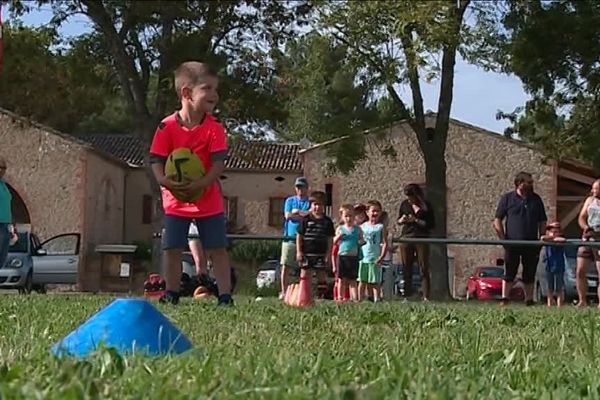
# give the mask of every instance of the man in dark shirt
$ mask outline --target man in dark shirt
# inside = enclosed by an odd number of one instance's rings
[[[499,201],[493,224],[499,238],[503,240],[539,240],[544,233],[547,218],[543,201],[533,190],[533,180],[532,175],[526,172],[519,172],[514,179],[515,190],[504,194]],[[505,272],[502,289],[502,304],[506,304],[510,296],[510,292],[520,264],[522,264],[522,278],[525,288],[525,299],[527,305],[533,305],[533,293],[535,277],[541,247],[533,246],[505,246]]]
[[[317,275],[319,297],[324,297],[327,290],[327,284],[326,280],[327,276],[325,268],[329,266],[331,258],[331,252],[335,230],[333,222],[329,217],[324,214],[325,200],[325,193],[318,191],[313,193],[309,196],[310,206],[309,214],[303,217],[298,227],[296,239],[297,260],[301,269],[300,280],[306,280],[311,287],[312,268],[316,269]]]

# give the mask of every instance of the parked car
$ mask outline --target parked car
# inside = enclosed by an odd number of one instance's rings
[[[36,234],[28,232],[19,232],[17,241],[9,247],[8,257],[4,266],[0,266],[0,289],[17,289],[22,293],[30,293],[33,288],[40,292],[44,292],[46,284],[76,284],[79,262],[80,234],[76,233],[62,234],[41,242]]]
[[[564,277],[565,289],[565,301],[576,301],[578,298],[576,287],[576,263],[577,247],[569,246],[565,248],[565,273]],[[547,285],[545,271],[544,257],[540,257],[536,272],[535,295],[536,301],[541,302],[546,301]],[[592,262],[586,269],[586,277],[588,285],[587,297],[595,300],[597,299],[598,277],[597,269]]]
[[[476,268],[473,274],[468,278],[467,285],[466,296],[467,300],[473,299],[484,300],[497,300],[502,298],[502,278],[504,274],[504,269],[499,266],[483,266]],[[521,280],[517,279],[514,283],[510,293],[510,300],[524,300],[525,296],[524,287]]]
[[[280,273],[281,269],[279,260],[269,260],[260,265],[258,273],[256,279],[256,284],[258,289],[271,288],[275,288],[279,286],[280,278]]]

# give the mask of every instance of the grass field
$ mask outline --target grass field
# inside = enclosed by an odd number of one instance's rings
[[[235,308],[218,308],[212,303],[187,300],[178,307],[160,307],[194,343],[196,349],[183,355],[162,358],[120,357],[109,351],[100,351],[85,361],[59,360],[50,355],[49,347],[111,301],[111,297],[75,295],[2,295],[0,299],[0,398],[76,399],[85,398],[143,399],[208,398],[376,399],[387,398],[431,399],[502,398],[543,399],[600,397],[599,357],[600,313],[596,309],[580,310],[570,307],[560,310],[539,306],[528,308],[517,305],[502,310],[495,304],[386,303],[337,306],[330,303],[321,303],[309,309],[289,309],[273,298],[257,302],[251,297],[238,297]]]

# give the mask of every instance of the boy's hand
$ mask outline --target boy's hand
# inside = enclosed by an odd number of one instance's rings
[[[180,192],[186,196],[192,196],[202,189],[206,187],[204,179],[200,178],[200,179],[185,182],[182,186],[176,188],[180,191]]]
[[[302,264],[304,260],[304,257],[302,252],[297,252],[296,255],[296,259],[299,264]]]
[[[162,186],[166,188],[171,191],[180,189],[186,185],[188,183],[184,182],[179,182],[174,180],[175,176],[174,175],[170,175],[168,176],[164,176],[159,183]]]
[[[566,239],[563,237],[555,237],[554,240],[556,242],[566,242]]]

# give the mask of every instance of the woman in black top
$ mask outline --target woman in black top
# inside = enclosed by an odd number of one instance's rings
[[[404,193],[407,198],[400,204],[398,224],[402,225],[401,237],[415,237],[419,238],[428,237],[435,224],[433,211],[429,202],[425,200],[424,193],[419,185],[412,183],[404,187]],[[404,296],[409,297],[412,293],[412,269],[416,254],[418,264],[420,269],[422,291],[424,300],[428,300],[430,288],[429,259],[429,244],[420,244],[404,243],[400,245],[400,252],[403,265],[404,289]]]

